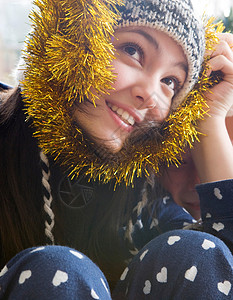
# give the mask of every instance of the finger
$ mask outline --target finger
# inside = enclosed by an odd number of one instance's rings
[[[225,40],[221,40],[216,46],[215,50],[213,51],[207,51],[205,55],[206,56],[210,56],[208,57],[212,58],[219,55],[223,55],[232,62],[233,62],[233,52],[229,45]]]
[[[233,47],[233,34],[231,33],[218,33],[217,35],[220,40],[222,40],[226,41],[231,48]]]
[[[211,103],[211,107],[215,107],[215,110],[217,107],[217,111],[225,112],[227,113],[229,109],[232,105],[233,95],[233,63],[228,60],[225,56],[221,55],[214,57],[209,61],[210,67],[210,71],[212,72],[221,71],[221,72],[223,76],[222,81],[211,88],[209,92],[206,93],[207,99],[211,100],[212,101],[216,101],[216,103]]]
[[[210,72],[221,71],[223,74],[223,79],[226,80],[226,76],[227,74],[229,78],[233,77],[233,62],[223,55],[219,55],[210,59],[208,64],[210,69],[209,70]],[[231,82],[233,85],[233,78]]]
[[[229,79],[227,80],[226,75],[230,78],[233,76],[233,61],[229,60],[225,55],[219,54],[221,55],[215,56],[208,61],[207,70],[206,74],[208,77],[212,75],[212,72],[221,71],[221,76],[223,80],[226,80],[229,82],[233,84],[233,80],[231,78],[229,81]]]
[[[211,57],[216,52],[215,56],[216,55],[221,54],[221,50],[223,54],[224,53],[226,52],[226,53],[231,56],[232,55],[233,47],[233,34],[229,33],[218,33],[217,36],[219,39],[219,43],[216,44],[214,50],[208,50],[206,51],[205,56],[209,56]]]

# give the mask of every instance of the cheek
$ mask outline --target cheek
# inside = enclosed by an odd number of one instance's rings
[[[162,88],[162,95],[164,95],[163,99],[160,103],[161,108],[164,113],[165,117],[167,116],[170,111],[171,106],[172,102],[173,93],[166,88]]]
[[[112,85],[112,86],[115,90],[116,91],[120,90],[124,88],[128,85],[129,85],[133,77],[133,74],[131,69],[125,64],[121,62],[116,59],[117,60],[114,60],[112,64],[114,69],[113,70],[113,71],[116,75],[116,79]]]
[[[170,103],[172,102],[168,101],[163,101],[163,102],[161,101],[157,106],[157,110],[158,112],[156,116],[156,120],[160,122],[162,122],[168,117],[170,110]]]

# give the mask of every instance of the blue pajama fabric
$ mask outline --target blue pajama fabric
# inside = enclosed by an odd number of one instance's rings
[[[190,230],[174,230],[161,235],[156,238],[147,244],[132,261],[122,274],[121,279],[117,285],[113,294],[113,300],[137,300],[135,299],[146,300],[210,300],[233,299],[233,258],[231,253],[227,246],[220,240],[212,235],[206,233]]]
[[[15,256],[0,273],[0,299],[30,299],[87,300],[91,299],[114,300],[193,300],[210,300],[233,299],[233,260],[231,252],[222,240],[227,241],[228,245],[233,246],[233,203],[232,199],[233,189],[233,179],[224,181],[197,186],[201,202],[204,232],[189,230],[171,230],[151,239],[132,260],[121,276],[118,283],[111,296],[109,290],[108,283],[100,269],[88,257],[73,249],[60,246],[49,246],[27,249]],[[181,217],[179,223],[183,223],[183,216],[185,212],[171,201],[163,201],[164,208],[160,212],[158,222],[164,219],[167,228],[169,218],[178,225],[177,214]],[[140,230],[135,231],[137,238],[137,244],[139,245],[140,235],[150,231],[149,236],[153,230],[153,217],[150,224],[141,223]],[[184,220],[191,219],[191,216],[186,216]],[[166,219],[166,213],[170,217]]]
[[[23,299],[27,300],[52,299],[70,299],[87,300],[95,299],[134,300],[151,299],[166,300],[170,299],[179,300],[203,300],[233,299],[233,261],[232,254],[222,241],[210,234],[190,230],[175,230],[160,235],[147,244],[132,261],[123,273],[111,297],[106,279],[100,269],[84,255],[74,249],[58,246],[48,246],[28,249],[20,253],[12,259],[0,273],[0,299]]]
[[[3,269],[0,274],[0,299],[5,299],[14,300],[18,299],[27,300],[44,300],[49,299],[60,300],[71,299],[83,300],[104,299],[109,300],[111,298],[108,284],[103,274],[100,270],[89,258],[77,251],[68,247],[56,246],[46,246],[44,247],[32,248],[22,251],[11,260]]]

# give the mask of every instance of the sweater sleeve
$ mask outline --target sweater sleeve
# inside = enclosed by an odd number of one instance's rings
[[[157,236],[165,232],[176,229],[180,229],[187,225],[192,224],[196,222],[192,217],[186,210],[175,203],[171,197],[172,196],[167,195],[161,199],[155,200],[150,213],[145,209],[142,212],[138,217],[134,225],[133,232],[133,239],[135,246],[140,250],[144,245]]]
[[[183,228],[183,227],[196,222],[186,209],[180,206],[175,203],[171,196],[167,196],[163,197],[163,198],[159,203],[156,214],[157,214],[158,224],[162,232],[166,232],[170,230],[179,229]]]
[[[200,198],[201,212],[203,223],[203,231],[209,233],[218,237],[226,243],[229,248],[233,250],[233,180],[222,181],[202,184],[197,186],[196,188]],[[161,234],[170,230],[180,229],[187,225],[192,224],[196,222],[188,212],[173,201],[172,197],[168,195],[161,199],[155,201],[154,207],[151,215],[144,211],[139,217],[134,227],[133,239],[137,248],[139,249],[152,239]]]
[[[218,237],[222,240],[227,244],[229,248],[233,249],[233,185],[233,180],[226,180],[222,181],[214,182],[198,185],[196,189],[199,195],[200,200],[201,212],[203,224],[203,230],[208,233],[212,234]]]

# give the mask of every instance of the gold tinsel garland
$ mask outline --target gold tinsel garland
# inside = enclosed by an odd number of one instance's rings
[[[149,169],[158,172],[160,164],[178,163],[178,159],[187,143],[191,145],[198,138],[197,123],[204,116],[207,107],[204,94],[212,82],[207,78],[205,69],[208,58],[206,58],[203,64],[204,69],[198,82],[182,104],[166,120],[163,130],[163,139],[160,143],[150,142],[145,146],[138,145],[129,149],[123,149],[119,160],[113,160],[111,164],[98,156],[90,146],[91,142],[86,142],[81,130],[74,125],[69,113],[75,101],[84,101],[86,97],[94,103],[99,94],[111,89],[111,85],[115,77],[112,71],[110,63],[113,58],[113,47],[111,43],[111,38],[118,15],[114,13],[116,4],[121,4],[120,1],[108,0],[35,0],[34,3],[39,9],[33,11],[31,15],[33,30],[28,39],[24,58],[26,63],[25,77],[21,84],[28,116],[32,118],[35,131],[34,135],[39,140],[39,145],[44,151],[52,156],[69,171],[71,176],[78,176],[81,170],[90,178],[104,182],[114,179],[117,184],[124,181],[126,185],[133,184],[134,176],[149,175]],[[206,49],[213,50],[218,40],[215,32],[222,32],[223,28],[221,24],[214,25],[211,19],[206,25]]]

